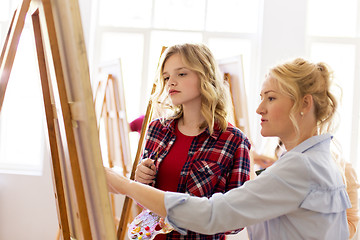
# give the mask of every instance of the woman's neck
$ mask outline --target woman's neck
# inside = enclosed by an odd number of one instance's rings
[[[289,151],[294,148],[301,143],[310,138],[318,134],[317,133],[316,129],[315,131],[308,132],[310,131],[300,131],[300,135],[298,136],[297,137],[294,132],[294,135],[296,136],[293,136],[285,138],[280,138],[284,145],[286,149],[286,151]]]
[[[179,120],[178,123],[178,127],[179,131],[185,135],[190,136],[195,136],[201,133],[204,129],[200,129],[201,124],[205,121],[204,117],[200,114],[199,115],[199,111],[195,112],[189,112],[184,111],[182,116]]]

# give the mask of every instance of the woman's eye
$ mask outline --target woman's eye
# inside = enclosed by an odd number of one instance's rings
[[[179,76],[186,76],[186,73],[179,73]]]
[[[168,81],[169,79],[169,77],[164,77],[164,81]]]
[[[271,101],[275,100],[275,98],[273,97],[268,97],[268,100]]]

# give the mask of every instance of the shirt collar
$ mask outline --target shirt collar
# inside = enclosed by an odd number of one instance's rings
[[[329,133],[325,133],[327,134],[317,135],[310,138],[309,138],[298,145],[289,151],[291,151],[303,153],[314,146],[325,141],[329,141],[331,140],[333,136]]]

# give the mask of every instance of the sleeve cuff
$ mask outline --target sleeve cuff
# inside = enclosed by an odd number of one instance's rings
[[[167,211],[167,215],[165,219],[165,222],[169,224],[178,232],[183,235],[185,235],[187,234],[187,230],[183,228],[178,227],[175,223],[171,218],[170,216],[172,215],[171,213],[173,212],[173,208],[186,202],[189,196],[189,195],[181,193],[170,192],[166,192],[165,195],[164,201],[166,210]]]

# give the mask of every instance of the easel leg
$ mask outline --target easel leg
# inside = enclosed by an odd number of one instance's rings
[[[37,10],[32,14],[32,18],[34,31],[36,47],[38,59],[39,69],[43,94],[46,117],[47,122],[49,139],[51,151],[52,159],[53,178],[56,194],[55,196],[58,204],[59,220],[60,229],[62,230],[63,239],[70,239],[70,233],[65,198],[65,194],[63,185],[59,154],[57,145],[55,128],[54,124],[55,118],[51,102],[51,98],[48,75],[47,74],[48,72],[46,64],[44,48],[41,31],[39,15],[39,11]],[[60,230],[58,235],[60,238]]]
[[[143,123],[137,151],[134,163],[132,169],[130,179],[134,179],[135,175],[135,171],[139,162],[141,156],[142,148],[145,136],[145,132],[150,121],[152,117],[152,105],[150,100],[149,102]],[[117,234],[118,239],[124,239],[126,231],[127,223],[129,219],[132,203],[133,202],[131,198],[127,197],[125,197],[125,201],[124,202],[120,221]],[[153,93],[156,87],[154,83],[152,90],[152,94]]]
[[[13,15],[9,29],[6,37],[2,51],[0,57],[0,65],[1,67],[2,63],[5,53],[7,47],[11,32],[13,25],[17,10],[16,9]]]
[[[26,14],[28,11],[31,0],[24,0],[21,5],[20,9],[16,11],[14,18],[15,25],[11,24],[8,35],[7,41],[3,49],[1,54],[0,69],[0,111],[1,113],[2,106],[4,99],[5,94],[10,75],[19,41],[25,22]]]
[[[106,102],[107,100],[106,93],[105,94],[104,101],[102,111],[103,116],[104,124],[106,135],[107,142],[108,162],[110,168],[114,167],[114,165],[112,157],[112,149],[110,146],[110,141],[114,140],[110,138],[109,122],[110,120],[109,112],[108,107]],[[110,193],[110,200],[112,208],[112,212],[114,220],[116,223],[115,204],[115,199],[114,194]],[[107,90],[105,87],[105,89],[105,93]]]
[[[78,155],[77,145],[76,143],[68,97],[66,92],[65,79],[63,69],[63,64],[61,60],[59,45],[55,25],[51,0],[42,0],[45,18],[52,56],[52,61],[54,65],[55,74],[61,109],[65,131],[70,162],[72,175],[78,210],[78,216],[80,221],[82,233],[84,239],[92,239],[92,234],[90,226],[89,217],[82,176]]]

